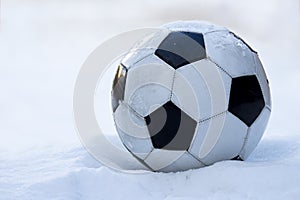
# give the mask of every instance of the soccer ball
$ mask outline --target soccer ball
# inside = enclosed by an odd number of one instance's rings
[[[218,161],[234,159],[243,160],[247,158],[259,142],[265,130],[271,111],[270,91],[268,81],[262,65],[256,52],[239,37],[225,28],[204,22],[192,21],[168,23],[160,30],[140,40],[122,60],[118,67],[113,84],[112,93],[112,108],[116,129],[125,147],[130,153],[150,170],[168,172],[181,171],[210,165]]]

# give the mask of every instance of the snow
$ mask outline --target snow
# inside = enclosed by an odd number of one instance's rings
[[[300,163],[300,138],[298,117],[300,113],[298,87],[300,83],[299,59],[300,29],[300,1],[292,0],[283,2],[279,0],[261,1],[257,0],[244,2],[231,0],[224,2],[220,0],[210,1],[184,1],[174,0],[141,2],[136,0],[128,1],[79,1],[20,1],[1,1],[0,48],[0,90],[2,94],[0,100],[1,111],[0,116],[0,200],[21,199],[163,199],[172,200],[185,199],[300,199],[300,177],[299,173]],[[81,65],[92,50],[96,48],[101,42],[115,34],[140,27],[156,27],[168,22],[189,19],[197,19],[209,21],[228,28],[240,36],[259,53],[270,81],[273,109],[268,129],[258,147],[246,162],[224,161],[205,168],[178,173],[118,172],[102,166],[87,153],[80,143],[74,127],[72,108],[73,87]],[[107,132],[114,132],[113,128],[104,121],[102,123]]]
[[[234,161],[226,161],[215,164],[209,167],[177,173],[163,173],[139,172],[133,173],[117,172],[102,166],[86,153],[84,149],[76,147],[65,151],[56,151],[48,149],[47,153],[31,153],[16,160],[0,160],[0,170],[5,176],[1,177],[0,186],[1,199],[137,199],[186,199],[289,199],[299,199],[299,194],[300,173],[299,175],[300,157],[299,138],[283,138],[279,137],[275,139],[271,138],[265,139],[246,162]]]

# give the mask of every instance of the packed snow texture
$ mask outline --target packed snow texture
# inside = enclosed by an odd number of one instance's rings
[[[0,90],[2,94],[0,100],[1,109],[0,116],[0,200],[21,199],[85,199],[165,199],[169,200],[216,199],[300,199],[300,138],[298,117],[300,113],[299,101],[300,67],[299,53],[300,37],[300,1],[292,0],[283,2],[279,0],[259,1],[192,1],[167,0],[163,1],[92,1],[47,1],[40,2],[31,0],[25,1],[1,1],[0,46]],[[72,110],[72,97],[75,80],[81,65],[87,57],[99,44],[112,36],[124,31],[144,27],[156,27],[175,20],[205,20],[228,28],[240,36],[258,52],[266,70],[270,82],[273,108],[269,125],[263,139],[246,162],[232,161],[224,161],[205,168],[175,173],[129,172],[118,172],[101,165],[89,155],[81,145],[75,129]],[[110,102],[100,98],[101,115],[97,118],[107,133],[114,133],[112,122],[106,120]]]

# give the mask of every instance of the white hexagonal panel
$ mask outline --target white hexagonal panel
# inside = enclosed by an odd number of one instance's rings
[[[227,112],[208,120],[202,122],[198,125],[197,132],[195,136],[190,149],[189,150],[190,153],[201,160],[204,163],[209,165],[219,161],[233,158],[237,156],[242,148],[247,132],[247,126],[235,116],[228,112]]]
[[[214,63],[206,59],[201,60],[180,68],[176,70],[172,93],[173,93],[171,100],[179,107],[191,116],[197,121],[201,121],[218,114],[227,110],[228,106],[230,92],[231,78],[225,73],[217,67]]]
[[[174,73],[176,71],[161,60],[153,55],[151,55],[143,59],[133,66],[128,70],[127,75],[125,90],[124,101],[129,104],[135,93],[138,89],[144,86],[152,84],[161,85],[160,90],[156,87],[158,93],[162,92],[163,95],[169,93],[162,90],[164,88],[171,91]],[[154,94],[152,98],[158,98]]]
[[[192,114],[196,121],[207,118],[211,116],[211,99],[208,88],[205,81],[201,75],[191,64],[182,67],[177,69],[174,81],[172,100],[175,104],[184,110],[188,111]],[[192,91],[193,94],[184,94]],[[197,104],[192,104],[195,102]],[[191,97],[196,98],[192,99]]]
[[[206,83],[211,99],[211,107],[212,111],[210,116],[214,116],[218,114],[227,110],[229,101],[231,82],[231,78],[216,66],[216,64],[212,62],[208,59],[204,59],[194,63],[192,65],[198,72],[203,78]]]
[[[247,131],[248,127],[239,119],[233,115],[229,112],[226,112],[226,116],[222,131],[217,141],[217,142],[212,149],[204,158],[200,157],[201,159],[204,163],[209,165],[214,163],[217,161],[219,161],[231,159],[239,155],[244,143],[244,140],[247,134]]]
[[[221,68],[233,77],[235,77],[255,74],[255,65],[252,50],[248,48],[248,47],[243,41],[239,39],[233,34],[228,31],[218,31],[216,32],[212,32],[205,35],[204,40],[205,40],[207,56],[213,61]]]

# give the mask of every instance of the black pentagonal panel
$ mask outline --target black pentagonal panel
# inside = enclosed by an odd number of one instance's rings
[[[118,67],[113,83],[112,96],[112,107],[114,112],[117,108],[119,104],[119,101],[124,99],[124,95],[126,80],[127,72],[127,68],[121,64]]]
[[[146,124],[150,134],[152,143],[154,147],[158,149],[175,150],[187,150],[190,146],[196,128],[197,122],[190,117],[170,101],[161,107],[156,110],[149,115],[145,117]]]
[[[258,81],[255,75],[245,76],[232,79],[231,92],[230,91],[229,111],[236,116],[246,124],[250,127],[259,115],[263,108],[264,108],[265,104],[262,92]]]
[[[155,52],[155,56],[156,55],[171,66],[176,69],[184,65],[203,59],[206,57],[205,45],[204,41],[203,34],[199,33],[189,32],[171,32],[161,43],[158,48]]]

